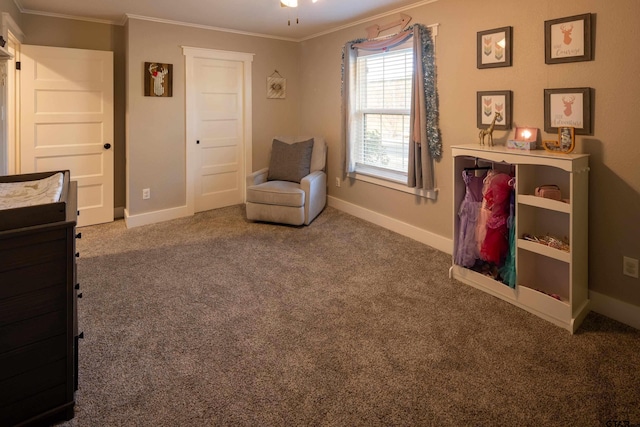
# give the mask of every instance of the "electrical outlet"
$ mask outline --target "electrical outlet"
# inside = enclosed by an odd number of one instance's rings
[[[639,278],[639,261],[640,260],[624,256],[623,257],[623,274],[635,278]]]
[[[146,199],[150,199],[151,195],[150,194],[150,189],[148,188],[144,188],[142,192],[142,198],[146,200]]]
[[[336,187],[341,187],[341,181],[339,177],[336,177]]]

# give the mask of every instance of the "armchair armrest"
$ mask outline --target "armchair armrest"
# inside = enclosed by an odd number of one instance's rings
[[[306,176],[301,180],[300,185],[301,189],[305,192],[306,197],[305,204],[305,224],[309,224],[324,208],[326,204],[326,194],[327,190],[326,185],[326,173],[322,171],[315,171]]]
[[[246,177],[246,186],[248,187],[261,184],[267,181],[268,172],[268,168],[264,168],[254,172]]]

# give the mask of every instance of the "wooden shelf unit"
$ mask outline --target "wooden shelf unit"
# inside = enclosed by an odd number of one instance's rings
[[[554,154],[543,151],[521,151],[508,149],[502,146],[482,146],[475,144],[452,146],[454,202],[454,255],[457,250],[459,223],[458,211],[465,194],[465,185],[462,179],[462,173],[465,167],[490,165],[503,172],[515,172],[516,182],[516,270],[517,280],[515,290],[492,278],[458,265],[453,264],[450,270],[451,277],[496,296],[574,333],[589,311],[588,286],[588,154]],[[570,248],[568,252],[524,239],[525,234],[538,236],[547,234],[568,240]],[[562,191],[563,202],[534,196],[535,187],[555,183]]]

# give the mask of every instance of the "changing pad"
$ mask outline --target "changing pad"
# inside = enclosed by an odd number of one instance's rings
[[[0,183],[0,209],[11,209],[21,207],[52,203],[59,201],[62,190],[64,177],[63,173],[57,173],[49,177],[39,180],[16,182]]]

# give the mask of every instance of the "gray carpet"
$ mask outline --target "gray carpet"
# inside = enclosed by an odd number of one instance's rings
[[[193,217],[127,230],[122,221],[80,229],[78,274],[84,296],[79,302],[79,321],[85,337],[80,346],[80,379],[75,419],[60,425],[79,426],[357,426],[419,425],[424,426],[517,425],[526,426],[605,426],[612,419],[640,425],[640,332],[592,312],[575,335],[482,292],[448,278],[451,256],[328,207],[310,226],[302,228],[247,222],[242,205],[198,214]]]

